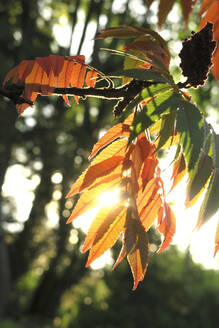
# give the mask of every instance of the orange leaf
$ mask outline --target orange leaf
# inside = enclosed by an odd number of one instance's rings
[[[219,48],[217,45],[216,51],[214,53],[212,60],[213,63],[212,72],[215,78],[215,79],[219,80]]]
[[[153,145],[146,138],[144,133],[142,133],[137,137],[137,141],[132,153],[131,159],[132,163],[132,169],[131,173],[132,181],[132,189],[135,194],[138,190],[139,184],[144,184],[144,187],[147,182],[144,178],[143,173],[145,160],[147,160],[149,155],[155,150]]]
[[[218,221],[216,230],[215,239],[215,246],[214,257],[215,257],[219,249],[219,221]]]
[[[96,71],[87,71],[85,82],[88,87],[95,87],[96,81],[98,74]]]
[[[24,60],[26,61],[22,61],[17,67],[18,67],[18,71],[19,79],[21,84],[25,81],[26,77],[30,74],[33,68],[34,62],[34,60]]]
[[[70,191],[66,197],[68,198],[69,197],[77,193],[79,193],[88,189],[91,189],[98,178],[101,178],[113,172],[119,165],[122,162],[123,158],[122,156],[113,156],[113,157],[106,159],[101,162],[91,166],[85,171],[82,174],[79,178],[75,183]],[[98,184],[102,183],[102,179],[99,179]]]
[[[209,8],[207,12],[200,22],[200,27],[199,25],[200,30],[205,26],[207,22],[210,22],[214,24],[214,25],[218,22],[219,18],[219,1],[214,1]],[[213,36],[214,34],[214,29],[213,31]],[[215,25],[214,28],[215,30]],[[214,39],[214,36],[213,37]]]
[[[140,188],[137,197],[136,202],[138,213],[141,213],[142,209],[152,200],[160,188],[159,186],[156,178],[152,178],[147,184],[145,188],[144,189]]]
[[[107,216],[103,215],[98,215],[99,219],[98,220],[97,226],[93,225],[94,231],[92,239],[92,233],[90,239],[90,247],[91,247],[86,265],[86,267],[97,258],[103,254],[107,250],[113,246],[119,237],[120,234],[124,227],[126,219],[126,214],[127,208],[124,208],[124,206],[120,206],[119,208],[113,209],[109,211]],[[85,241],[85,244],[83,248],[83,253],[87,249],[86,245],[89,245],[89,243]]]
[[[216,0],[202,0],[202,2],[201,7],[199,12],[200,16],[208,9],[213,2],[218,1]]]
[[[25,85],[32,85],[34,88],[34,84],[36,86],[40,86],[41,84],[43,74],[43,70],[41,66],[35,61],[33,68],[30,74],[26,77],[25,81]]]
[[[125,241],[125,245],[127,254],[127,258],[131,269],[134,280],[133,291],[137,288],[138,283],[143,280],[147,269],[148,263],[148,237],[146,232],[141,224],[140,220],[128,218],[124,237]]]
[[[120,264],[127,254],[127,252],[125,246],[124,238],[123,237],[123,242],[121,250],[119,255],[113,267],[113,269],[114,269]]]
[[[71,222],[76,218],[87,211],[88,210],[98,205],[99,203],[98,196],[105,191],[112,188],[117,184],[118,184],[118,179],[115,179],[111,178],[111,180],[105,183],[101,183],[101,185],[98,185],[90,190],[82,194],[75,207],[73,210],[71,215],[67,221],[67,224]]]
[[[154,176],[156,168],[158,164],[158,160],[155,158],[154,158],[155,156],[151,157],[149,157],[145,159],[143,166],[143,168],[142,172],[141,177],[143,184],[143,189],[144,189],[146,185]]]
[[[103,177],[115,170],[119,165],[123,161],[127,144],[127,140],[119,139],[114,142],[101,152],[94,160],[88,169],[84,171],[80,177],[79,177],[66,197],[69,197],[86,189],[90,189],[95,182],[97,178]],[[120,168],[120,175],[122,172],[122,167]],[[101,178],[99,182],[101,184]]]
[[[173,180],[172,186],[170,190],[170,191],[180,182],[187,172],[186,167],[185,159],[183,154],[181,154],[178,159],[174,162],[173,166],[173,170],[171,179]]]
[[[55,87],[68,88],[70,85],[75,87],[82,88],[84,83],[86,71],[89,68],[88,76],[86,82],[88,86],[95,86],[97,75],[98,74],[96,70],[84,64],[85,58],[84,56],[69,56],[65,58],[61,56],[51,55],[47,57],[38,57],[34,60],[26,60],[21,62],[20,64],[9,71],[4,80],[3,85],[10,80],[10,83],[15,84],[23,84],[24,82],[25,88],[23,93],[21,96],[28,100],[34,101],[38,94],[49,95],[53,93]],[[24,103],[16,106],[17,109],[20,115],[29,105]],[[67,95],[63,95],[62,97],[69,106],[70,104]],[[77,103],[79,98],[75,96],[76,101]]]
[[[129,137],[130,124],[131,125],[132,124],[134,117],[134,113],[132,113],[125,119],[124,123],[120,123],[114,126],[105,133],[102,138],[100,138],[96,144],[94,146],[90,155],[88,159],[91,160],[99,151],[100,150],[116,139],[120,137]]]
[[[159,208],[160,208],[162,202],[159,194],[156,194],[153,199],[149,202],[149,204],[144,207],[143,208],[139,214],[140,219],[145,230],[148,231],[151,226],[154,222],[157,216]]]
[[[113,141],[117,138],[122,137],[128,137],[130,132],[130,125],[125,124],[123,123],[119,123],[108,130],[106,134],[104,134],[102,138],[99,139],[99,140],[94,146],[90,155],[88,159],[91,160],[98,152],[101,149]]]
[[[176,221],[175,216],[169,205],[165,202],[162,208],[164,210],[160,213],[160,225],[158,226],[158,230],[164,235],[164,239],[162,244],[159,249],[158,252],[159,253],[165,250],[170,244],[172,240],[172,238],[175,233],[176,225]]]

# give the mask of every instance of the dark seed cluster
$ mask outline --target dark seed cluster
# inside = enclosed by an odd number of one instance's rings
[[[185,39],[183,42],[183,47],[179,55],[181,62],[180,66],[182,70],[183,75],[188,78],[187,79],[186,83],[195,88],[199,86],[204,84],[208,74],[209,70],[212,65],[211,58],[212,58],[212,54],[216,46],[216,42],[212,41],[213,33],[213,24],[208,22],[203,29],[196,33],[192,32],[192,35],[190,39]]]

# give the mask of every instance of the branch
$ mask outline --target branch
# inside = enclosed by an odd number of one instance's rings
[[[21,96],[22,93],[24,89],[24,86],[13,85],[11,86],[7,86],[9,87],[2,89],[1,87],[0,91],[0,95],[7,98],[11,100],[15,105],[25,103],[30,104],[28,105],[33,106],[33,102],[29,100],[22,97]]]
[[[54,88],[51,93],[57,95],[78,96],[84,99],[87,97],[93,97],[107,99],[117,99],[118,101],[114,108],[114,112],[115,116],[119,116],[125,109],[128,104],[133,101],[138,94],[145,88],[158,83],[157,82],[145,81],[132,79],[132,81],[123,86],[115,88],[111,87],[105,88],[79,88],[75,87],[69,88]],[[5,89],[0,89],[0,95],[4,96],[13,101],[13,103],[18,104],[26,103],[32,106],[34,104],[30,100],[26,99],[21,96],[25,86],[21,85],[17,85],[13,84],[4,88]],[[31,91],[39,93],[39,85],[36,85],[36,90],[34,90],[34,85]]]

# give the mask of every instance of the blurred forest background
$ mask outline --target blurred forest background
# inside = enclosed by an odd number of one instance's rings
[[[65,220],[69,215],[75,202],[64,197],[75,179],[87,165],[87,157],[100,132],[115,123],[112,114],[113,102],[90,98],[76,106],[72,98],[72,107],[68,110],[59,97],[52,97],[39,97],[34,110],[28,109],[25,114],[18,118],[14,105],[5,99],[0,98],[0,297],[0,328],[45,328],[54,327],[67,328],[100,327],[109,328],[124,327],[128,328],[140,326],[153,328],[174,327],[217,327],[219,320],[219,273],[212,270],[205,270],[193,262],[189,252],[180,253],[174,245],[161,255],[152,254],[150,261],[150,265],[144,281],[135,292],[131,292],[132,278],[125,260],[113,273],[110,265],[98,270],[84,269],[86,255],[80,254],[80,247],[84,237],[83,232],[72,225],[66,225]],[[100,47],[115,48],[121,44],[119,40],[91,41],[96,33],[103,28],[127,24],[156,28],[156,16],[154,10],[146,10],[145,0],[35,0],[9,0],[0,2],[0,82],[7,72],[21,61],[51,54],[68,55],[82,54],[86,56],[87,62],[105,73],[116,71],[121,67],[122,58],[100,51]],[[196,9],[190,18],[191,23],[187,29],[182,29],[183,21],[180,9],[176,8],[178,18],[176,23],[165,22],[164,27],[172,51],[171,45],[189,35],[190,28],[197,29],[199,20]],[[215,83],[211,77],[207,87],[195,91],[196,103],[208,106],[216,101],[214,95],[210,93]],[[9,179],[17,199],[9,197],[4,182]],[[159,237],[151,231],[151,241],[154,246],[160,243]],[[178,76],[179,68],[173,68]],[[20,174],[26,178],[20,181]],[[115,246],[115,256],[119,252]],[[25,193],[26,188],[31,190]]]

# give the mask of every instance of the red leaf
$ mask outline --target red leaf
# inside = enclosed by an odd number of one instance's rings
[[[51,55],[48,57],[50,58],[51,68],[53,70],[54,76],[57,76],[58,77],[63,68],[64,62],[64,57],[61,56]]]
[[[49,77],[51,69],[52,69],[52,58],[51,56],[53,55],[51,55],[47,57],[38,57],[37,56],[36,61],[46,73],[48,77]]]
[[[146,4],[149,9],[154,0],[146,0]]]
[[[66,56],[65,58],[69,61],[77,62],[83,65],[84,63],[85,65],[85,56],[83,55],[79,55],[75,56]]]
[[[175,2],[175,0],[161,0],[159,4],[158,13],[158,27],[161,28],[161,27],[165,21]]]
[[[165,250],[170,244],[172,240],[172,238],[175,233],[176,225],[176,221],[175,216],[169,205],[165,202],[162,208],[162,211],[158,214],[160,214],[160,218],[158,220],[160,223],[159,227],[158,225],[158,230],[164,235],[164,239],[162,244],[159,249],[158,252],[159,253]]]
[[[181,0],[181,5],[184,18],[185,24],[187,24],[189,16],[197,0]]]

